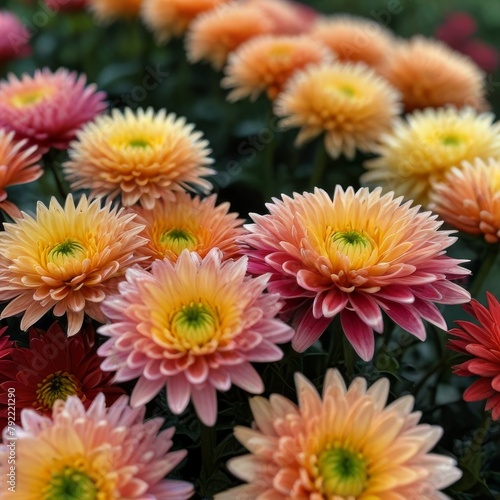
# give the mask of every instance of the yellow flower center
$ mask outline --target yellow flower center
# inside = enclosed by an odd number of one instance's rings
[[[49,252],[48,256],[51,261],[57,264],[64,264],[68,258],[80,258],[86,256],[85,246],[77,240],[72,240],[68,238],[64,241],[54,246]]]
[[[192,249],[198,242],[197,238],[192,232],[185,229],[174,228],[163,232],[160,237],[160,242],[167,247],[167,249],[174,253],[175,255],[179,255],[184,249]]]
[[[133,139],[131,140],[130,140],[128,145],[131,147],[136,148],[142,148],[142,149],[151,147],[151,144],[147,141],[143,139]]]
[[[329,243],[327,241],[327,247],[330,251],[331,258],[335,260],[338,253],[348,258],[351,266],[356,268],[364,266],[364,264],[372,254],[376,246],[376,245],[372,238],[363,231],[359,231],[350,229],[343,231],[336,231],[331,234]]]
[[[54,404],[58,400],[66,400],[67,397],[71,395],[78,395],[80,384],[73,375],[66,372],[64,373],[59,371],[50,375],[37,385],[38,388],[36,392],[37,399],[34,405],[38,404],[37,409],[51,410]]]
[[[457,146],[459,145],[463,142],[461,138],[456,135],[452,134],[448,134],[441,137],[440,143],[446,146]]]
[[[51,472],[45,487],[41,490],[41,500],[116,500],[115,492],[115,484],[105,476],[109,467],[107,458],[103,455],[96,455],[92,461],[81,455],[67,456],[60,459],[54,459],[50,469]]]
[[[354,88],[352,86],[348,85],[343,85],[338,87],[339,92],[348,97],[354,97],[356,96],[356,92]]]
[[[272,58],[279,59],[286,58],[290,56],[292,52],[292,48],[289,46],[281,45],[277,45],[272,47],[271,48],[269,52],[269,53]]]
[[[201,347],[213,339],[219,327],[220,322],[217,312],[212,308],[200,302],[192,302],[188,305],[184,305],[181,309],[174,313],[171,322],[171,332],[184,347],[190,349],[195,346]]]
[[[11,104],[17,108],[22,108],[32,106],[37,104],[40,102],[51,93],[49,89],[35,89],[37,90],[25,91],[20,93],[11,98]]]
[[[336,446],[332,449],[327,449],[320,454],[318,458],[318,474],[322,481],[322,488],[325,494],[329,497],[357,498],[366,489],[369,478],[366,461],[362,454],[354,452],[344,448]]]

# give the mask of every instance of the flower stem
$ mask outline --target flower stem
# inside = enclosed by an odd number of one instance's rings
[[[201,429],[201,437],[200,435],[201,444],[202,466],[200,475],[203,481],[202,488],[206,489],[210,478],[211,478],[215,471],[215,459],[214,461],[216,442],[216,434],[215,427],[209,427],[202,423],[200,423]]]
[[[313,189],[321,184],[326,168],[328,161],[328,157],[326,149],[322,141],[318,146],[316,153],[314,167],[313,172],[311,178],[311,189]]]
[[[477,298],[483,287],[495,263],[498,255],[499,244],[489,244],[487,247],[482,259],[482,263],[479,269],[474,278],[470,291],[472,298]]]
[[[63,200],[66,198],[69,192],[68,188],[66,186],[64,178],[60,170],[60,166],[57,160],[58,155],[57,151],[51,150],[43,157],[44,165],[47,170],[50,170],[54,178],[57,189]]]

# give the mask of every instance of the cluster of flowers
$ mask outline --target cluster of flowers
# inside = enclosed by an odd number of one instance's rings
[[[337,315],[345,335],[364,362],[374,358],[375,334],[384,332],[384,315],[422,341],[427,337],[423,320],[448,330],[438,305],[469,303],[471,295],[454,281],[470,274],[445,252],[455,241],[437,214],[454,227],[497,243],[500,238],[500,127],[486,108],[484,74],[470,61],[430,39],[398,40],[374,22],[340,16],[324,18],[300,5],[278,0],[219,1],[87,0],[102,18],[141,13],[146,23],[164,40],[185,33],[189,61],[209,60],[216,69],[224,68],[223,84],[231,101],[266,93],[283,127],[300,127],[297,145],[323,133],[328,155],[354,157],[357,150],[378,155],[367,163],[361,189],[336,187],[332,196],[322,189],[272,200],[265,215],[251,214],[253,222],[245,226],[227,203],[219,204],[208,179],[214,172],[208,142],[184,118],[151,109],[106,110],[105,95],[81,77],[64,69],[53,72],[46,69],[0,81],[0,207],[11,219],[0,233],[0,300],[6,303],[0,318],[22,315],[21,330],[29,330],[29,349],[14,345],[3,328],[0,339],[0,386],[16,389],[21,425],[17,430],[19,467],[24,474],[17,490],[21,498],[79,499],[112,498],[184,499],[194,494],[190,483],[163,479],[187,455],[185,451],[170,452],[174,428],[159,432],[163,419],[144,420],[146,404],[164,390],[171,413],[181,414],[191,401],[202,424],[213,427],[217,419],[217,392],[236,386],[254,395],[264,392],[264,383],[252,362],[271,363],[284,357],[279,345],[291,341],[292,348],[301,353],[321,338]],[[251,398],[254,428],[236,427],[235,437],[252,453],[229,461],[228,468],[247,484],[220,494],[218,498],[444,498],[439,492],[462,476],[453,459],[429,453],[441,436],[441,428],[422,424],[409,395],[386,405],[390,384],[383,378],[368,388],[365,380],[357,377],[348,388],[336,370],[326,372],[322,396],[302,374],[296,374],[298,405],[279,395]],[[487,399],[494,418],[500,418],[499,304],[491,294],[487,308],[472,300],[469,310],[483,325],[460,322],[449,347],[472,356],[455,370],[458,375],[482,375],[464,396],[470,400]],[[48,207],[39,201],[35,216],[20,211],[7,197],[6,187],[35,181],[44,173],[40,162],[52,148],[68,151],[61,171],[74,190],[88,190],[76,203],[71,193],[61,204],[54,196]],[[34,326],[51,313],[57,320],[46,332]],[[96,333],[108,339],[99,347],[88,317],[100,324]],[[117,384],[136,380],[130,399]],[[7,416],[7,396],[0,397],[3,422]]]

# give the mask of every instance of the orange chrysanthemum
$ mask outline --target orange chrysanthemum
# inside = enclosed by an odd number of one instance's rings
[[[143,0],[88,0],[88,4],[90,8],[99,20],[110,21],[119,18],[124,18],[138,17]]]
[[[159,41],[168,41],[172,36],[177,37],[181,36],[187,29],[190,24],[196,17],[205,12],[210,11],[223,4],[227,3],[232,0],[144,0],[142,7],[142,17],[146,25],[156,34]]]
[[[100,304],[108,293],[116,288],[116,278],[123,275],[126,268],[140,260],[134,253],[146,241],[137,235],[144,227],[132,221],[136,215],[123,213],[123,209],[119,210],[108,205],[102,208],[100,200],[89,202],[84,195],[75,207],[72,195],[68,195],[63,208],[53,197],[48,208],[42,203],[38,202],[36,219],[23,212],[23,218],[4,225],[4,231],[0,233],[0,301],[10,301],[1,314],[0,319],[24,312],[20,328],[26,330],[52,308],[55,316],[68,316],[68,335],[75,335],[81,328],[85,313],[102,324],[107,320],[100,310]]]
[[[235,476],[248,483],[217,495],[215,500],[249,500],[259,498],[273,500],[297,499],[376,500],[423,499],[442,499],[449,498],[438,491],[456,482],[462,475],[453,458],[430,453],[443,434],[442,427],[419,424],[421,412],[413,412],[414,397],[407,395],[386,406],[390,381],[381,378],[368,389],[365,378],[356,378],[348,388],[337,370],[327,370],[321,397],[315,387],[299,372],[295,376],[298,398],[298,406],[279,394],[271,395],[270,400],[256,396],[249,401],[255,421],[253,428],[235,427],[235,436],[251,453],[231,460],[226,465]]]
[[[7,133],[4,129],[0,129],[0,210],[4,210],[11,218],[18,217],[22,214],[17,207],[7,199],[7,193],[5,188],[9,186],[23,184],[35,181],[42,176],[43,172],[41,167],[37,162],[40,160],[41,156],[36,146],[26,148],[26,140],[18,142],[14,140],[14,132]]]
[[[256,36],[268,33],[272,33],[274,24],[270,19],[264,16],[259,8],[247,3],[239,3],[235,2],[214,11],[210,11],[199,16],[191,25],[187,33],[186,44],[187,57],[191,63],[202,61],[210,62],[215,69],[220,70],[226,62],[228,55],[243,43]]]
[[[477,158],[473,163],[463,162],[459,168],[453,168],[446,176],[444,182],[438,184],[431,190],[430,197],[431,201],[429,208],[439,214],[445,222],[466,233],[473,234],[483,234],[485,239],[489,243],[494,244],[500,242],[500,161],[491,159],[487,163]]]
[[[336,158],[342,154],[353,159],[356,149],[366,152],[371,151],[382,134],[389,131],[396,116],[400,111],[399,94],[370,68],[362,63],[349,63],[335,62],[311,67],[296,74],[287,85],[284,92],[276,99],[275,113],[283,118],[281,125],[286,128],[302,127],[296,141],[298,146],[324,132],[326,149],[331,157]]]
[[[319,40],[333,51],[341,61],[363,62],[375,68],[380,68],[386,64],[395,43],[391,33],[377,22],[363,18],[345,15],[338,15],[321,19],[310,32],[310,36]]]
[[[361,181],[371,186],[382,186],[385,191],[392,191],[426,207],[429,200],[429,191],[436,183],[441,182],[453,166],[457,166],[463,161],[473,161],[476,157],[483,158],[493,157],[500,159],[500,123],[493,124],[494,116],[489,113],[478,114],[473,108],[457,109],[453,107],[448,108],[417,110],[403,120],[397,121],[391,133],[383,136],[374,151],[379,157],[364,163],[369,172],[361,176]]]
[[[213,162],[209,157],[208,141],[202,139],[202,133],[193,130],[194,126],[186,123],[185,118],[177,118],[174,113],[169,114],[163,109],[156,113],[151,107],[146,110],[140,109],[135,113],[127,107],[123,112],[117,109],[113,110],[111,116],[102,116],[86,126],[78,135],[69,152],[70,160],[64,164],[64,170],[73,189],[91,189],[91,195],[113,198],[120,196],[123,206],[130,206],[139,203],[147,209],[152,209],[159,198],[173,199],[173,192],[198,189],[208,192],[213,186],[204,177],[216,172],[206,166]]]
[[[228,100],[233,102],[246,97],[255,100],[262,92],[267,91],[268,98],[273,99],[281,92],[284,85],[296,71],[303,69],[309,65],[327,62],[333,59],[331,52],[320,42],[306,35],[296,36],[264,35],[251,40],[242,45],[230,55],[225,71],[226,76],[221,83],[223,87],[233,89],[228,96]]]
[[[458,107],[471,106],[477,109],[485,109],[485,76],[481,69],[470,59],[449,48],[441,42],[420,37],[415,37],[407,42],[401,42],[399,46],[395,48],[384,71],[384,76],[397,88],[401,91],[406,111],[411,111],[419,108],[438,107],[450,104]]]
[[[140,236],[147,238],[148,244],[138,250],[138,254],[146,256],[147,260],[143,261],[142,265],[149,265],[156,259],[162,259],[166,257],[174,263],[184,249],[195,252],[204,258],[212,248],[219,248],[223,253],[224,260],[235,257],[239,254],[239,247],[236,241],[244,232],[242,226],[243,220],[237,218],[238,214],[229,212],[229,203],[222,203],[216,207],[216,194],[204,199],[197,197],[192,198],[188,193],[177,193],[173,200],[159,200],[152,211],[137,207],[134,211],[139,215],[135,221],[146,225]]]

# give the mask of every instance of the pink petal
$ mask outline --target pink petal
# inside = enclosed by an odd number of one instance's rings
[[[386,308],[384,308],[387,315],[397,324],[407,331],[413,334],[419,339],[423,341],[426,339],[426,331],[422,321],[415,309],[409,305],[403,305],[395,303],[389,303]]]
[[[359,293],[353,293],[349,295],[349,300],[355,312],[362,321],[379,333],[383,332],[383,320],[381,311],[379,306],[370,296]]]
[[[372,359],[374,352],[374,336],[372,328],[361,320],[357,314],[345,308],[341,313],[340,317],[342,327],[347,338],[356,352],[364,361],[368,361]]]
[[[197,414],[200,420],[207,426],[212,426],[215,424],[217,417],[217,398],[215,388],[208,384],[206,384],[200,388],[193,388],[191,396]]]
[[[264,390],[264,385],[260,376],[250,363],[244,362],[243,364],[237,365],[231,367],[230,372],[231,379],[233,384],[253,394],[261,394]]]
[[[139,407],[147,403],[153,399],[160,391],[165,385],[165,379],[161,378],[154,380],[149,380],[143,377],[140,377],[134,388],[132,392],[130,403],[133,408]]]
[[[292,339],[292,348],[298,352],[303,352],[313,344],[323,333],[331,322],[333,318],[324,317],[317,319],[313,316],[311,307],[302,312],[295,315],[292,326],[297,331]]]
[[[183,412],[188,405],[191,394],[191,387],[183,374],[177,376],[168,378],[166,386],[167,390],[167,399],[168,405],[174,414],[179,414]]]

